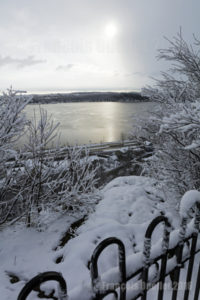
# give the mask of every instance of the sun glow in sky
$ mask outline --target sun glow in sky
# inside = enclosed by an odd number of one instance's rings
[[[118,31],[116,24],[112,23],[108,23],[105,28],[105,33],[108,38],[112,38],[116,36]]]
[[[166,36],[171,39],[178,32],[181,25],[184,37],[190,44],[193,32],[198,37],[200,2],[199,0],[184,1],[180,0],[153,0],[149,1],[143,0],[100,0],[78,0],[74,1],[68,0],[0,0],[0,39],[1,43],[0,54],[0,91],[5,89],[12,84],[15,89],[31,91],[50,91],[85,90],[106,90],[139,89],[146,84],[151,84],[151,77],[156,77],[163,68],[163,63],[156,60],[157,49],[164,48],[168,45],[162,36]]]

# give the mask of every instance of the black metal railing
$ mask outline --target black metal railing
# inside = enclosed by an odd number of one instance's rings
[[[96,247],[91,258],[90,264],[91,286],[90,300],[100,300],[112,293],[115,299],[126,300],[127,294],[129,299],[135,300],[136,299],[147,300],[148,292],[157,284],[157,295],[155,299],[162,300],[165,293],[165,285],[166,277],[169,276],[171,284],[171,299],[176,300],[179,294],[180,276],[181,269],[185,268],[186,276],[185,284],[182,299],[187,300],[192,296],[193,297],[189,299],[198,300],[200,287],[200,265],[196,258],[196,254],[200,252],[200,241],[198,240],[200,223],[200,205],[197,200],[195,215],[193,221],[188,225],[187,216],[182,218],[180,229],[172,231],[172,227],[169,219],[165,216],[158,216],[149,224],[145,235],[143,252],[136,268],[127,272],[126,268],[129,264],[130,258],[134,259],[134,255],[127,258],[125,254],[125,248],[123,242],[115,237],[111,237],[104,240]],[[117,268],[119,282],[111,283],[103,281],[106,277],[104,273],[99,277],[98,264],[98,260],[104,249],[114,244],[118,246],[118,258],[119,264]],[[69,299],[67,295],[67,286],[62,274],[55,272],[46,272],[38,275],[29,281],[20,292],[17,300],[25,300],[28,295],[38,286],[42,283],[46,281],[54,280],[59,282],[60,292],[58,296],[60,300]],[[161,243],[156,245],[152,246],[152,235],[155,229],[160,223],[164,224],[164,229]],[[194,259],[196,265],[198,262],[198,273],[193,276]],[[193,294],[191,295],[191,280],[194,286]],[[85,298],[81,294],[76,300]],[[116,274],[116,268],[112,270]],[[132,285],[127,286],[128,281]]]

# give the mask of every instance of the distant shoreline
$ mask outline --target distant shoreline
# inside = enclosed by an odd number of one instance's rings
[[[63,103],[84,102],[146,102],[150,100],[146,97],[144,97],[138,92],[72,92],[72,93],[40,94],[35,94],[31,95],[32,97],[32,101],[31,99],[30,104],[44,104]]]

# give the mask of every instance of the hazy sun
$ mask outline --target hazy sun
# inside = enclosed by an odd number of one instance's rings
[[[106,36],[110,38],[114,37],[117,33],[117,26],[113,23],[108,23],[105,28],[105,32]]]

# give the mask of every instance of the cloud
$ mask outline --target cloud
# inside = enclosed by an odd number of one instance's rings
[[[143,72],[126,72],[128,73],[123,73],[123,76],[126,77],[136,77],[134,76],[141,77],[148,75]]]
[[[23,68],[25,67],[34,65],[43,63],[47,62],[44,60],[38,60],[33,56],[29,56],[23,59],[14,58],[9,56],[2,57],[0,54],[0,68],[1,66],[12,65],[16,65],[17,68]]]
[[[58,71],[68,71],[74,67],[76,65],[72,64],[69,64],[65,65],[60,65],[55,69]]]

